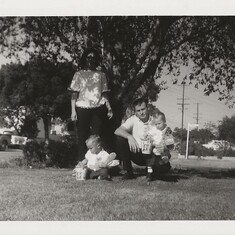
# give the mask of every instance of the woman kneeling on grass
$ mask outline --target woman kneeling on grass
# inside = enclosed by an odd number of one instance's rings
[[[118,160],[114,160],[117,154],[113,153],[108,153],[103,149],[101,139],[98,135],[91,135],[86,141],[86,143],[88,150],[83,161],[79,162],[75,169],[75,173],[76,172],[76,168],[83,168],[87,169],[85,179],[94,179],[107,180],[111,180],[110,174],[109,171],[110,168],[119,164]]]

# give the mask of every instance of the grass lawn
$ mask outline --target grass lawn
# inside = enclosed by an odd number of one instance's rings
[[[83,181],[77,181],[71,175],[72,171],[67,169],[36,169],[14,168],[0,168],[0,175],[1,180],[0,189],[0,220],[5,221],[9,220],[16,221],[80,221],[153,220],[235,220],[234,204],[235,186],[235,174],[234,170],[223,170],[193,169],[189,170],[185,169],[174,169],[168,177],[162,180],[153,181],[148,186],[144,177],[140,175],[137,179],[127,181],[123,181],[118,177],[114,177],[112,182],[106,181],[93,180]]]

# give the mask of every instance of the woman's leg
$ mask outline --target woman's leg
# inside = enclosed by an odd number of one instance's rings
[[[85,154],[87,150],[87,148],[85,142],[89,135],[90,130],[91,118],[91,110],[78,107],[75,109],[77,110],[78,122],[78,155],[79,160],[85,159],[84,158]]]
[[[106,122],[107,124],[107,110],[105,106],[104,105],[102,106],[97,108],[91,109],[92,113],[91,124],[91,133],[93,134],[100,135],[98,136],[103,137],[105,125]]]
[[[108,120],[107,113],[107,109],[104,105],[100,107],[92,110],[92,121],[91,130],[92,134],[95,134],[100,136],[103,141],[103,147],[106,151],[110,152],[114,151],[114,134],[113,134],[109,119]]]

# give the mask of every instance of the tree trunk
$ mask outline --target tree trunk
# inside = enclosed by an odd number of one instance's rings
[[[45,134],[45,141],[48,140],[49,140],[49,133],[50,121],[48,115],[44,115],[42,119],[43,119],[44,128]]]

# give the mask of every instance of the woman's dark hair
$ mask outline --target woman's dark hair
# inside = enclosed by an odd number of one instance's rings
[[[92,48],[87,48],[83,53],[83,54],[80,61],[80,67],[82,68],[86,68],[87,66],[87,58],[89,54],[94,54],[95,56],[96,62],[96,66],[98,66],[100,64],[101,60],[100,54],[99,53],[96,49]]]

